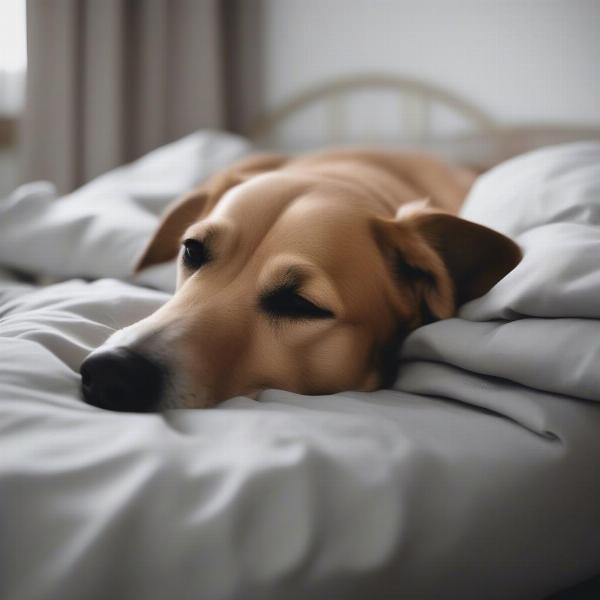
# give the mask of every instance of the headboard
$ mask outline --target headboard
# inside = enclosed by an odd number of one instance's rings
[[[538,147],[583,139],[600,139],[600,124],[533,123],[518,125],[499,123],[493,116],[470,100],[442,87],[417,79],[377,73],[359,75],[324,82],[294,94],[273,110],[261,115],[250,128],[250,137],[259,147],[293,153],[321,147],[345,145],[360,145],[421,148],[452,159],[486,168],[512,156]],[[369,94],[371,111],[374,104],[373,97],[387,101],[385,114],[365,114],[364,106],[357,101],[361,95]]]

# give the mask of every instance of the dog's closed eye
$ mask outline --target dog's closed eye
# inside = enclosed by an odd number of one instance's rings
[[[334,312],[316,305],[299,294],[295,287],[285,286],[268,292],[262,295],[260,301],[260,306],[263,311],[273,318],[285,318],[294,320],[323,319],[334,318]]]

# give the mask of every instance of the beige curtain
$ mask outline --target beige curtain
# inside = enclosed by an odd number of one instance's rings
[[[67,192],[104,171],[131,160],[156,147],[201,127],[222,128],[227,126],[224,87],[227,71],[224,64],[225,36],[223,5],[217,0],[27,0],[28,71],[25,113],[22,130],[22,180],[46,179],[53,181],[61,192]]]

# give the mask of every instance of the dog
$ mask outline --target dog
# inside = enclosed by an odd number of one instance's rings
[[[372,391],[393,384],[399,347],[407,334],[422,325],[454,316],[459,305],[484,294],[519,263],[522,254],[516,243],[499,233],[456,216],[477,175],[473,172],[421,154],[360,150],[323,151],[295,158],[272,154],[249,157],[220,173],[169,207],[137,264],[136,271],[179,257],[175,295],[151,316],[115,333],[81,365],[83,399],[94,406],[120,411],[148,412],[173,408],[204,408],[239,395],[253,396],[267,387],[303,394],[329,394],[346,390]]]

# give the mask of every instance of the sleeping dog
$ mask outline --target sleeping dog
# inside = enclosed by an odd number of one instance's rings
[[[483,294],[518,264],[521,254],[518,246],[504,235],[456,216],[476,176],[471,172],[423,155],[350,150],[321,152],[293,159],[278,155],[259,155],[245,160],[220,173],[169,207],[138,263],[138,270],[178,257],[177,289],[173,297],[151,316],[115,333],[81,365],[83,396],[88,403],[117,411],[152,411],[177,407],[204,408],[238,395],[252,395],[265,388],[278,388],[302,394],[327,394],[349,389],[371,391],[393,383],[399,347],[408,333],[423,324],[453,316],[461,304]]]

